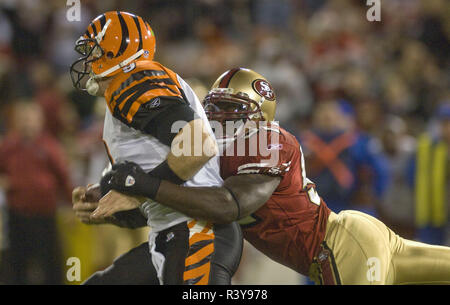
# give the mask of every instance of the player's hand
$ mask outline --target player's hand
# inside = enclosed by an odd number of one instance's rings
[[[122,211],[132,210],[138,208],[145,200],[144,198],[140,198],[123,194],[113,190],[111,190],[104,196],[100,200],[97,207],[90,217],[95,221],[97,219],[102,219],[106,218],[111,217],[116,213]]]
[[[115,190],[128,195],[152,198],[154,192],[151,191],[158,188],[161,180],[148,174],[136,163],[127,161],[122,163],[114,164],[111,170],[103,176],[100,183],[101,192],[104,196],[111,190]]]
[[[75,216],[82,222],[86,224],[101,224],[109,222],[104,218],[97,218],[95,219],[91,218],[91,214],[98,206],[98,201],[90,196],[89,191],[90,186],[86,187],[78,187],[74,189],[72,193],[72,197],[73,211],[75,212]]]

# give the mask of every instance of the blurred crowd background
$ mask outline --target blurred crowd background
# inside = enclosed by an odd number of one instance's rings
[[[275,89],[278,103],[277,119],[283,127],[298,137],[306,157],[307,176],[317,184],[319,193],[333,210],[356,209],[375,215],[403,237],[450,246],[449,212],[450,190],[450,2],[445,0],[381,0],[381,21],[369,22],[365,16],[370,7],[362,0],[193,0],[81,1],[81,21],[69,22],[66,15],[68,8],[65,0],[2,0],[0,4],[0,186],[1,226],[0,283],[67,283],[68,257],[78,257],[81,262],[81,278],[70,283],[79,283],[93,272],[106,267],[121,253],[146,240],[147,230],[124,230],[107,225],[87,226],[77,221],[71,209],[70,194],[72,187],[97,182],[107,162],[101,137],[105,107],[103,100],[74,90],[67,70],[77,57],[73,49],[74,43],[92,19],[105,11],[118,9],[141,15],[153,28],[157,41],[156,59],[186,79],[202,99],[215,79],[226,70],[237,66],[251,68],[265,76]],[[264,257],[247,244],[240,270],[233,280],[237,284],[290,284],[305,283],[305,279]]]

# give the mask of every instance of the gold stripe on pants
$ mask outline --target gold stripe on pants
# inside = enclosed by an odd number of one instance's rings
[[[361,284],[366,285],[389,284],[450,284],[450,247],[435,246],[404,239],[396,234],[380,221],[369,215],[356,211],[347,210],[337,214],[333,213],[329,216],[324,244],[330,249],[333,259],[335,276],[340,280],[341,284]],[[312,264],[310,275],[316,282],[317,276],[317,266]]]

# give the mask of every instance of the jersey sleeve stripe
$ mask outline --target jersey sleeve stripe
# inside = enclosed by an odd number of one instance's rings
[[[279,174],[288,172],[290,169],[291,161],[288,162],[284,163],[282,163],[279,165],[272,165],[268,163],[250,163],[242,165],[237,168],[237,174],[243,174],[260,173]]]
[[[150,100],[154,97],[163,97],[171,99],[175,98],[177,97],[171,96],[165,96],[162,94],[158,94],[148,97],[143,97],[146,99],[140,100],[139,101],[140,96],[138,99],[138,100],[131,104],[130,108],[127,114],[126,115],[128,121],[131,122],[133,119],[135,115],[139,110],[140,107],[146,103],[144,102],[146,102]],[[180,97],[180,103],[184,102],[183,101]],[[141,96],[141,97],[145,95],[145,94]]]
[[[239,166],[237,170],[242,170],[247,168],[256,167],[270,167],[272,166],[268,163],[250,163],[246,164]]]
[[[129,111],[128,112],[126,116],[127,119],[130,123],[133,119],[133,118],[138,111],[141,106],[141,104],[137,102],[134,102],[131,106]]]
[[[174,94],[170,97],[180,97],[175,92],[166,86],[162,86],[145,82],[138,85],[128,94],[123,98],[124,94],[120,96],[120,97],[117,101],[117,106],[121,112],[124,116],[128,116],[129,112],[132,107],[132,104],[139,100],[141,97],[146,98],[140,101],[139,105],[145,102],[150,100],[155,97],[160,96],[166,96],[170,94],[166,89],[167,89]]]
[[[127,94],[128,91],[141,84],[146,83],[154,84],[156,86],[170,90],[174,95],[180,95],[179,88],[175,85],[171,79],[167,78],[159,79],[161,78],[142,78],[138,80],[141,82],[137,82],[134,84],[128,84],[128,89],[119,95],[119,97],[117,98],[117,94],[113,95],[110,100],[110,104],[114,107],[118,102],[113,100],[115,99],[114,98],[119,99],[122,95]],[[163,84],[168,86],[159,85]]]
[[[267,174],[278,175],[283,174],[290,171],[290,166],[287,167],[262,167],[256,168],[256,167],[244,169],[245,170],[238,170],[237,172],[238,176],[240,174]]]
[[[128,79],[123,82],[122,83],[118,89],[113,92],[111,96],[111,100],[113,100],[116,96],[121,94],[119,93],[131,85],[130,84],[136,81],[141,81],[143,78],[148,77],[154,77],[166,75],[168,74],[165,71],[161,70],[145,70],[134,73]]]
[[[124,106],[125,105],[121,105],[123,101],[129,97],[130,95],[135,93],[138,91],[141,93],[136,97],[138,98],[142,95],[147,93],[149,91],[156,89],[164,89],[162,90],[157,90],[151,93],[155,94],[170,95],[171,92],[175,96],[179,96],[179,92],[176,91],[167,86],[163,86],[155,83],[152,83],[151,80],[146,80],[133,86],[121,94],[115,101],[113,99],[111,102],[112,107],[114,108],[118,105],[121,111]],[[166,91],[168,89],[170,93]]]
[[[119,95],[119,97],[115,96],[117,98],[116,102],[113,97],[112,99],[111,97],[110,102],[114,107],[116,104],[120,104],[119,100],[125,93],[127,96],[129,91],[135,91],[136,87],[142,85],[142,86],[146,86],[149,84],[155,86],[155,88],[158,88],[167,89],[172,92],[173,95],[180,95],[179,88],[174,85],[172,81],[169,79],[160,79],[142,78],[141,81],[131,85],[128,89]]]
[[[146,87],[143,87],[130,96],[120,104],[119,103],[118,107],[121,113],[126,117],[133,103],[148,90]]]
[[[238,176],[240,174],[256,174],[260,173],[260,169],[249,169],[245,170],[242,170],[237,172]]]
[[[178,78],[179,76],[174,72],[170,70],[166,70],[166,71],[170,78],[174,80],[176,85],[178,88],[182,88],[180,81]]]
[[[158,88],[153,85],[149,85],[143,87],[121,104],[120,103],[119,108],[122,114],[126,116],[129,112],[130,108],[131,108],[133,103],[137,101],[139,98],[148,96],[149,97],[144,100],[146,101],[142,100],[139,104],[143,104],[145,102],[150,100],[155,97],[159,96],[163,96],[168,93],[165,91],[154,90],[152,89]],[[151,95],[147,94],[151,92],[152,93]]]
[[[114,101],[112,98],[111,103],[114,109],[118,104],[120,109],[120,104],[127,98],[131,95],[140,90],[148,85],[148,84],[144,82],[144,83],[137,84],[133,86],[125,91]]]

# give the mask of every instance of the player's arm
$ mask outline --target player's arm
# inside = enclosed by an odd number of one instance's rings
[[[204,187],[200,188],[179,186],[163,180],[154,200],[194,218],[203,219],[216,223],[229,223],[245,217],[257,210],[267,202],[281,181],[281,177],[276,177],[260,174],[249,174],[243,175],[232,176],[225,180],[223,187]]]
[[[280,183],[281,177],[275,177],[262,174],[251,174],[232,176],[226,179],[222,187],[185,187],[174,184],[168,181],[163,181],[146,174],[137,167],[131,168],[129,164],[120,167],[114,172],[112,182],[115,188],[124,194],[113,191],[101,199],[99,207],[92,215],[94,219],[112,215],[118,211],[135,209],[140,203],[130,200],[126,193],[147,197],[181,212],[191,217],[207,220],[216,223],[228,223],[247,216],[263,205],[270,197]],[[133,175],[134,185],[126,186],[129,175]]]
[[[128,217],[118,217],[123,212],[105,217],[97,218],[92,218],[91,215],[97,208],[99,204],[99,199],[101,198],[100,189],[98,185],[90,185],[86,187],[76,187],[72,193],[72,197],[73,209],[77,218],[82,222],[89,225],[112,224],[120,227],[133,229],[143,227],[147,225],[147,219],[140,213],[139,209],[133,209],[133,211],[126,211]],[[128,196],[127,200],[141,204],[138,198],[132,196]],[[129,214],[131,212],[134,214]]]

